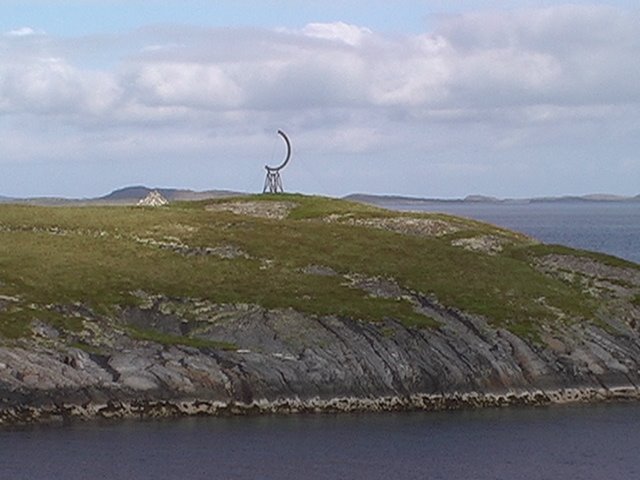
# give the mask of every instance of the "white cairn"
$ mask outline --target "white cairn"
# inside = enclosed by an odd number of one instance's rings
[[[144,198],[140,200],[137,204],[139,206],[143,206],[158,207],[166,205],[170,202],[156,190],[153,190]]]

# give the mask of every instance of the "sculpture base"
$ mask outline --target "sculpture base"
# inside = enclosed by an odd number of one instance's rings
[[[275,171],[267,169],[267,173],[263,189],[263,193],[284,193],[282,182],[279,171]]]

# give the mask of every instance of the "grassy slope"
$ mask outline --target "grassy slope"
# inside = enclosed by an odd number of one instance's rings
[[[245,216],[222,211],[207,211],[211,201],[174,204],[163,208],[107,207],[58,207],[0,206],[0,295],[15,298],[2,300],[4,306],[0,311],[0,335],[16,338],[28,334],[30,321],[37,319],[70,331],[83,328],[79,319],[60,313],[60,305],[84,304],[101,313],[113,311],[114,305],[136,303],[136,290],[165,296],[205,299],[220,303],[249,303],[271,308],[292,308],[314,314],[337,314],[374,322],[390,316],[411,325],[433,327],[434,321],[414,311],[411,301],[373,297],[347,284],[342,274],[354,273],[395,279],[402,286],[427,294],[433,294],[444,304],[486,316],[493,322],[523,333],[534,331],[537,323],[554,320],[553,307],[561,310],[571,319],[591,318],[593,306],[574,286],[543,276],[530,266],[529,257],[554,248],[534,246],[525,238],[478,222],[457,220],[441,215],[401,214],[358,204],[324,198],[287,195],[250,197],[252,201],[286,200],[298,204],[283,221]],[[401,217],[434,218],[455,222],[463,230],[440,237],[405,235],[385,230],[322,220],[331,214],[348,216],[341,219]],[[451,245],[451,239],[488,233],[508,238],[512,245],[499,255],[472,252]],[[135,238],[186,244],[191,248],[234,245],[249,256],[225,259],[212,255],[187,255],[141,242]],[[332,267],[341,276],[308,275],[300,270],[309,265]]]

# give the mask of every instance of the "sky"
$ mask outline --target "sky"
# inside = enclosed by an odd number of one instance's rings
[[[276,130],[284,130],[292,141],[293,158],[282,174],[285,191],[340,196],[356,192],[447,198],[477,194],[508,198],[597,193],[640,195],[640,8],[635,1],[584,2],[524,1],[371,1],[238,0],[234,1],[86,0],[0,2],[0,196],[19,197],[41,196],[94,197],[128,185],[261,192],[267,164],[279,164],[286,149]]]

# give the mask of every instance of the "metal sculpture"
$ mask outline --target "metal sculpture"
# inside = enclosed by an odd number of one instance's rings
[[[280,172],[287,164],[289,162],[291,155],[291,145],[288,137],[281,129],[276,132],[285,140],[287,151],[286,157],[282,164],[276,167],[272,167],[265,165],[267,172],[263,190],[263,193],[280,193],[284,192]]]

